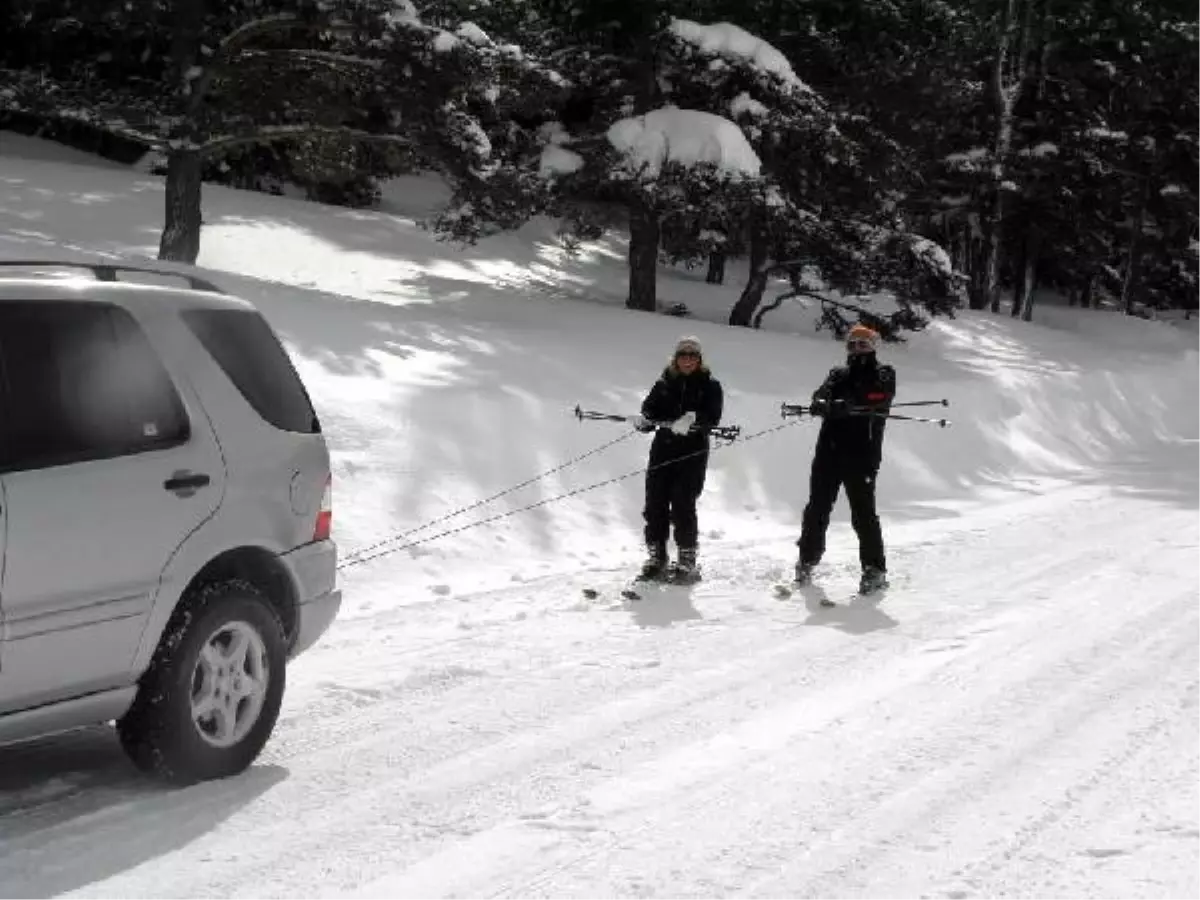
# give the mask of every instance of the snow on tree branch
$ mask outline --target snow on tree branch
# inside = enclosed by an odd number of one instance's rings
[[[803,92],[811,92],[811,88],[796,75],[786,56],[768,42],[735,25],[726,22],[709,25],[704,25],[690,20],[674,19],[670,26],[670,31],[674,36],[703,53],[749,64],[763,74],[774,78],[791,88]]]
[[[706,112],[666,107],[642,115],[619,120],[608,129],[607,138],[612,147],[622,155],[621,175],[653,179],[660,173],[665,164],[674,163],[687,167],[710,163],[730,179],[757,178],[761,172],[761,162],[741,130],[728,119]]]

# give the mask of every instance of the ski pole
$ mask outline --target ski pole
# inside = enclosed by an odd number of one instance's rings
[[[581,421],[587,420],[625,422],[631,422],[638,416],[614,414],[591,410],[586,410],[577,405],[574,411],[575,416]],[[741,432],[741,427],[737,425],[721,425],[705,428],[699,428],[692,426],[693,432],[700,431],[706,431],[718,440],[733,441],[737,439]],[[667,422],[647,421],[647,424],[656,429],[670,427],[673,423]]]
[[[895,414],[869,411],[860,411],[856,410],[849,413],[849,415],[901,420],[933,424],[936,424],[944,428],[951,424],[949,420],[942,418],[931,418],[899,414]]]
[[[801,417],[807,414],[811,415],[811,407],[800,404],[792,404],[785,402],[781,404],[781,418],[797,417]]]
[[[583,410],[578,404],[573,412],[580,421],[587,420],[613,421],[620,422],[625,422],[629,421],[631,417],[623,415],[610,414],[591,410]]]
[[[937,424],[941,427],[946,427],[950,424],[949,420],[879,412],[866,408],[859,407],[846,410],[845,415],[850,416],[870,416],[888,419],[894,419],[926,423]],[[784,402],[781,406],[781,418],[795,417],[814,415],[811,407],[800,404],[791,404]],[[894,404],[898,406],[903,404]]]
[[[948,407],[950,402],[946,399],[941,399],[937,400],[908,401],[891,404],[893,408],[902,407],[935,406],[939,406]]]

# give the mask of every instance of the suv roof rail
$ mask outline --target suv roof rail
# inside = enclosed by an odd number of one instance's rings
[[[122,271],[174,277],[186,280],[191,289],[220,294],[226,293],[208,280],[190,274],[162,269],[121,264],[68,261],[5,259],[0,261],[0,266],[31,268],[73,268],[90,270],[100,282],[117,282],[116,273]]]

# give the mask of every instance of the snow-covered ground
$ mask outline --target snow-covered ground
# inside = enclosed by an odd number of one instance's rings
[[[418,541],[502,512],[511,517],[412,547],[344,569],[345,613],[328,635],[292,667],[282,720],[259,764],[241,778],[170,793],[135,776],[103,728],[0,752],[0,894],[107,896],[1196,896],[1199,891],[1197,346],[1195,331],[1044,304],[1033,326],[978,313],[942,321],[883,354],[898,368],[900,400],[948,397],[952,428],[892,422],[879,489],[894,585],[881,601],[851,601],[857,549],[840,506],[820,587],[783,602],[769,588],[790,566],[815,432],[807,421],[716,452],[701,509],[705,582],[630,605],[614,594],[639,553],[641,479],[633,477],[521,513],[520,508],[640,469],[648,442],[638,435],[502,499],[407,537]],[[705,286],[701,273],[662,272],[661,295],[698,311],[689,321],[624,311],[624,246],[611,238],[564,259],[543,222],[466,250],[439,243],[413,225],[441,196],[430,182],[410,178],[388,192],[388,212],[351,211],[206,187],[202,267],[220,284],[255,301],[285,337],[319,408],[335,459],[335,530],[348,556],[517,484],[624,433],[620,425],[576,422],[574,405],[632,412],[681,333],[696,333],[727,392],[727,419],[751,434],[780,426],[779,402],[804,400],[840,352],[798,304],[771,313],[761,333],[719,325],[738,288]],[[59,151],[51,162],[42,143],[0,132],[0,257],[153,256],[161,217],[161,180]]]

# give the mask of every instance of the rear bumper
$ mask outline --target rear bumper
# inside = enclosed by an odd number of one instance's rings
[[[342,592],[337,589],[309,602],[300,605],[298,611],[298,619],[295,638],[289,651],[289,658],[294,658],[308,649],[329,629],[339,612],[342,600]]]
[[[288,656],[293,658],[311,647],[331,626],[341,608],[342,592],[336,587],[337,547],[332,540],[306,545],[281,556],[280,560],[287,566],[296,589],[297,605],[297,619]]]

